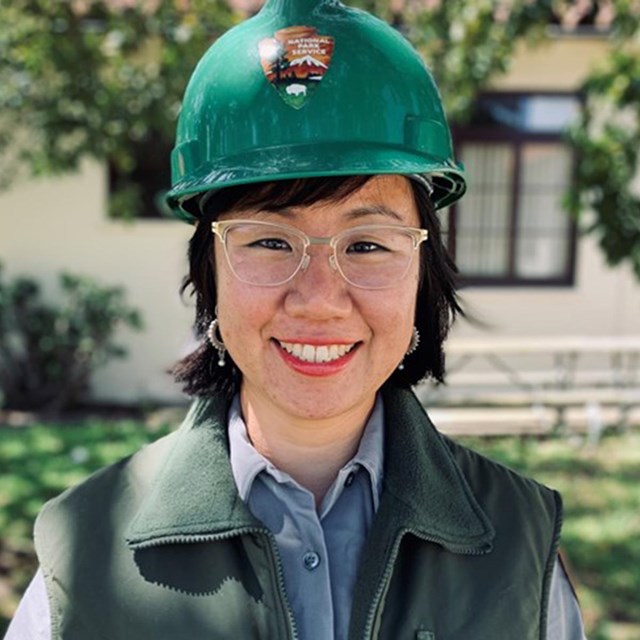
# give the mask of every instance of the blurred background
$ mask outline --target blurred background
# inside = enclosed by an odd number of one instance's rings
[[[420,51],[440,87],[452,123],[457,156],[467,167],[471,187],[462,202],[441,213],[446,242],[461,269],[462,298],[470,317],[456,324],[448,348],[449,378],[447,387],[419,386],[418,394],[442,430],[562,491],[567,510],[562,547],[580,597],[590,639],[640,639],[640,171],[640,0],[470,0],[464,3],[435,0],[352,1],[396,26]],[[249,0],[16,0],[0,5],[0,466],[0,634],[35,568],[30,527],[43,501],[95,470],[176,427],[188,402],[166,371],[193,346],[191,300],[179,293],[191,227],[171,219],[161,201],[169,182],[169,159],[181,94],[200,55],[221,33],[257,11],[262,3]]]

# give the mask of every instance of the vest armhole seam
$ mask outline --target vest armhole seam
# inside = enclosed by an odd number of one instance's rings
[[[57,496],[43,505],[37,515],[34,525],[34,544],[39,563],[40,570],[42,571],[49,611],[50,628],[51,640],[60,640],[60,628],[59,613],[53,594],[53,589],[54,573],[43,561],[40,554],[37,553],[39,545],[38,540],[40,536],[38,534],[39,530],[42,525],[42,520],[46,518],[46,514],[50,509],[50,504],[60,496]]]
[[[549,551],[543,576],[542,597],[540,612],[540,640],[547,640],[547,631],[551,581],[558,552],[563,516],[563,510],[562,499],[558,491],[552,490],[554,502],[554,526]]]

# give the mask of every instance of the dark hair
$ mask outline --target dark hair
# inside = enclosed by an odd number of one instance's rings
[[[266,210],[276,210],[288,207],[311,205],[318,202],[339,202],[364,186],[374,176],[346,176],[342,177],[299,179],[277,181],[232,187],[219,191],[204,204],[202,213],[189,244],[189,273],[184,279],[181,289],[183,295],[189,288],[196,301],[195,334],[201,342],[198,348],[175,365],[172,370],[175,380],[183,385],[183,390],[190,395],[206,396],[221,393],[231,398],[239,389],[241,374],[227,352],[225,366],[219,367],[217,353],[206,337],[207,328],[213,319],[216,302],[215,272],[212,233],[209,225],[222,214],[231,210],[256,207]],[[408,387],[429,376],[440,382],[444,380],[445,368],[443,343],[457,314],[465,316],[456,293],[458,272],[442,241],[439,219],[432,205],[427,187],[418,181],[410,180],[422,227],[429,231],[429,240],[421,245],[421,274],[416,311],[415,325],[421,334],[418,348],[404,360],[404,369],[396,369],[387,382],[403,387]]]

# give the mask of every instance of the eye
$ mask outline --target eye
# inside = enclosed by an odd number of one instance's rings
[[[377,252],[381,251],[385,252],[389,250],[388,248],[376,242],[364,240],[353,242],[347,247],[347,253],[363,254]]]
[[[292,251],[292,248],[289,242],[284,239],[275,237],[268,237],[255,240],[248,245],[252,247],[274,251]]]

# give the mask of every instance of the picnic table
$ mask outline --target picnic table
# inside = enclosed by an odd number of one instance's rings
[[[445,431],[464,433],[496,433],[523,432],[542,433],[567,429],[585,429],[592,440],[596,440],[605,424],[615,423],[623,426],[640,421],[640,336],[574,336],[542,337],[537,336],[460,338],[451,341],[446,347],[448,377],[446,385],[420,384],[415,391],[438,426]]]

